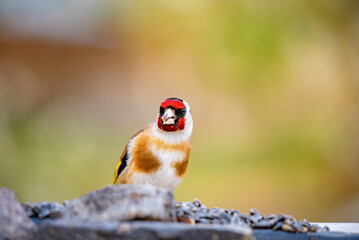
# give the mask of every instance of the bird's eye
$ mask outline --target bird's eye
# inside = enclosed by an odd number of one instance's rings
[[[181,109],[182,114],[186,114],[186,109],[184,108]]]
[[[159,112],[161,116],[162,115],[164,114],[164,110],[165,110],[161,105],[160,110]]]

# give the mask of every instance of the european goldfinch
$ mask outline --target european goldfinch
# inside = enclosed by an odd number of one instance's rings
[[[193,127],[193,122],[190,108],[188,103],[178,98],[167,98],[161,103],[156,122],[150,124],[146,127],[138,132],[131,138],[127,144],[117,165],[113,182],[113,184],[149,184],[165,188],[174,191],[181,182],[186,172],[190,153],[190,139]]]

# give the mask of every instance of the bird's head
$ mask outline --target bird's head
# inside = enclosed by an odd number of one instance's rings
[[[192,122],[191,111],[189,105],[184,101],[178,98],[167,98],[161,103],[157,120],[157,124],[158,128],[168,132],[182,131],[186,128],[192,128]]]

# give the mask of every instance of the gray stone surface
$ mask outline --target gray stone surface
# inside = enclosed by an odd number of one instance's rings
[[[359,240],[359,234],[342,232],[312,232],[304,234],[302,233],[292,233],[280,231],[266,230],[254,230],[253,233],[256,240]]]
[[[318,225],[323,226],[325,225],[329,227],[330,229],[330,231],[339,232],[351,233],[355,233],[359,235],[359,223],[317,223]]]
[[[149,185],[129,185],[123,184],[121,185],[108,186],[98,190],[94,191],[66,203],[63,213],[62,211],[63,218],[72,219],[78,219],[88,221],[105,221],[144,220],[167,221],[173,221],[175,217],[174,206],[174,198],[172,192],[165,189],[156,187]]]
[[[116,222],[109,222],[105,223],[95,222],[67,221],[64,219],[53,221],[48,221],[41,224],[40,229],[39,240],[81,239],[98,239],[107,240],[111,239],[156,240],[225,240],[249,240],[253,239],[251,229],[245,225],[239,226],[209,225],[198,225],[194,226],[189,224],[179,223],[150,222],[146,221]]]
[[[27,214],[18,201],[13,191],[7,188],[0,188],[0,239],[35,239],[38,228],[30,218],[28,218]]]

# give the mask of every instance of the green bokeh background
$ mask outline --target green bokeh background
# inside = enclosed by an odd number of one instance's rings
[[[359,221],[359,1],[340,0],[286,1],[81,1],[74,2],[50,1],[19,1],[7,0],[0,3],[0,185],[12,188],[21,201],[42,201],[71,199],[111,183],[117,161],[127,141],[136,131],[155,120],[160,101],[168,97],[181,97],[191,105],[194,122],[190,163],[185,179],[175,193],[176,200],[189,201],[198,198],[209,207],[235,208],[244,213],[255,207],[262,213],[288,213],[299,219],[305,218],[311,221]]]

